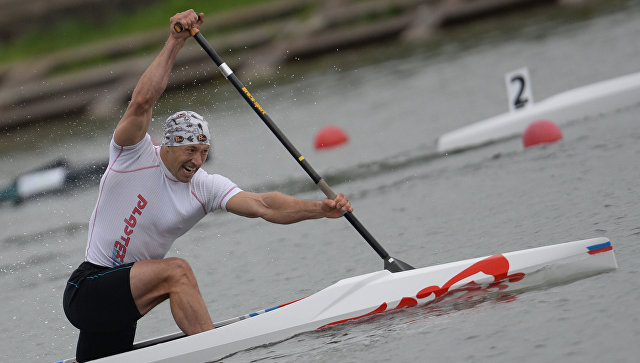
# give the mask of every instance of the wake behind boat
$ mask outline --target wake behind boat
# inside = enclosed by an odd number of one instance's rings
[[[393,273],[384,270],[342,280],[308,297],[286,304],[214,324],[216,329],[190,336],[179,333],[137,343],[132,351],[100,359],[95,362],[198,362],[213,361],[245,349],[286,339],[296,334],[323,328],[356,320],[376,314],[394,310],[437,303],[447,304],[462,300],[467,296],[518,291],[551,284],[563,283],[617,269],[617,264],[611,243],[607,238],[601,237],[500,254]],[[72,363],[74,359],[67,359],[61,363]]]

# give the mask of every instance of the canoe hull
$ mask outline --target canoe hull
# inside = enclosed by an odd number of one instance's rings
[[[445,303],[458,300],[472,294],[498,293],[529,288],[544,284],[565,282],[616,269],[617,265],[612,245],[607,238],[590,239],[483,257],[395,273],[384,270],[342,280],[308,297],[274,310],[199,334],[154,345],[98,360],[100,362],[119,362],[124,361],[147,362],[201,362],[215,360],[244,349],[285,339],[299,333],[347,322],[387,311],[434,303]]]

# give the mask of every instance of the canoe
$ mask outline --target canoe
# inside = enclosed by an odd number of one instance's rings
[[[390,311],[435,303],[442,304],[452,303],[469,295],[515,292],[550,284],[567,282],[616,269],[617,264],[611,242],[606,237],[599,237],[483,257],[393,273],[387,270],[379,271],[344,279],[308,297],[214,324],[217,329],[190,336],[177,333],[136,343],[135,350],[97,360],[97,362],[198,362],[213,361],[245,349],[286,339],[299,333],[321,329]],[[66,363],[74,360],[61,361]]]
[[[549,120],[559,125],[572,121],[583,119],[614,111],[640,103],[640,72],[595,83],[563,92],[519,110],[501,114],[446,133],[438,137],[436,143],[437,152],[442,154],[454,152],[481,146],[502,140],[521,135],[532,122],[543,119]]]

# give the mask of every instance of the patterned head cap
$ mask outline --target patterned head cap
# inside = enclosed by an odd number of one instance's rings
[[[210,145],[210,133],[207,122],[202,116],[195,112],[191,111],[179,111],[167,118],[164,127],[164,138],[163,145],[170,146],[177,146],[195,144],[205,144]]]

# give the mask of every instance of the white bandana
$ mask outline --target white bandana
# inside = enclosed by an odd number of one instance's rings
[[[165,123],[164,128],[164,138],[163,145],[170,146],[177,146],[195,144],[205,144],[210,145],[210,134],[207,121],[197,113],[192,111],[179,111],[168,118]]]

